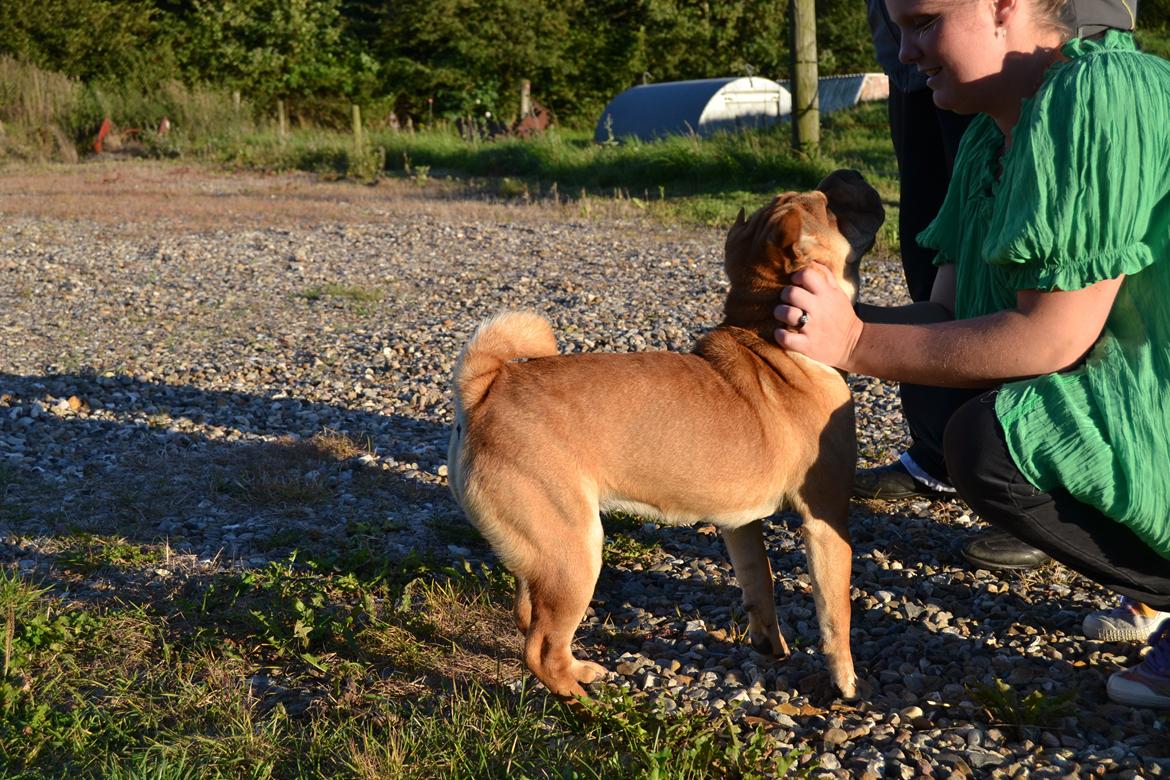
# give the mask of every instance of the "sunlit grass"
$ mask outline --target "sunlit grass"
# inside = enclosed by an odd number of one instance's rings
[[[518,664],[518,638],[508,606],[512,579],[495,569],[436,568],[421,560],[405,564],[390,576],[369,577],[293,557],[249,572],[182,577],[143,603],[72,604],[14,571],[0,571],[0,613],[7,638],[0,690],[0,761],[7,777],[232,778],[631,777],[782,777],[791,770],[800,754],[775,742],[764,729],[683,710],[667,715],[642,696],[602,687],[592,703],[565,703],[545,695]]]

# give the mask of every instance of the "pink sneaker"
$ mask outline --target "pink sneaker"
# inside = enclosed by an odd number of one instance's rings
[[[1111,675],[1107,684],[1108,695],[1115,702],[1134,706],[1156,708],[1170,708],[1170,620],[1165,620],[1149,639],[1150,649],[1139,664]]]

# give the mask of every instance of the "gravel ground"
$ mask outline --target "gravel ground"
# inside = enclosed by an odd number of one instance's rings
[[[128,164],[0,173],[0,561],[45,574],[62,534],[89,531],[148,543],[167,539],[176,556],[208,571],[284,558],[297,544],[344,547],[360,537],[393,558],[424,550],[450,560],[493,560],[446,493],[445,466],[450,370],[459,348],[479,320],[503,307],[535,308],[550,316],[566,351],[684,350],[717,320],[725,288],[721,267],[722,232],[650,225],[629,207],[499,204],[461,199],[440,184],[422,189],[400,182],[365,188],[292,176],[231,176],[175,167]],[[1170,728],[1163,713],[1111,705],[1103,692],[1108,674],[1135,661],[1139,647],[1086,640],[1078,632],[1083,613],[1112,604],[1110,594],[1059,566],[1005,576],[966,568],[957,549],[981,525],[959,502],[854,503],[854,655],[871,693],[859,704],[826,703],[814,694],[824,678],[797,519],[783,512],[767,524],[781,620],[795,656],[774,664],[734,639],[744,624],[725,551],[714,530],[623,524],[619,531],[638,542],[604,569],[590,615],[578,635],[583,652],[672,708],[690,703],[770,726],[777,739],[808,751],[826,777],[926,776],[1149,777],[1170,775]],[[855,377],[862,466],[885,462],[905,443],[893,386]],[[988,716],[972,694],[1000,679],[1018,692],[1071,697],[1071,707],[1044,729],[1020,728]],[[900,272],[888,258],[865,261],[865,299],[899,302]],[[348,433],[356,451],[316,460],[297,448],[327,430]],[[305,491],[295,506],[258,495],[274,482]],[[88,580],[71,586],[76,596],[110,587]]]

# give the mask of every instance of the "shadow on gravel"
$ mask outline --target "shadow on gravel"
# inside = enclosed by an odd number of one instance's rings
[[[23,376],[0,373],[0,539],[0,563],[17,564],[45,583],[81,595],[115,596],[130,601],[172,586],[153,579],[151,572],[169,563],[144,559],[158,550],[135,547],[166,543],[169,549],[205,560],[259,564],[287,559],[293,551],[346,568],[394,564],[412,555],[485,558],[491,555],[449,495],[438,472],[446,457],[446,428],[434,422],[293,399],[162,384],[133,378],[84,375]],[[902,516],[866,514],[853,506],[855,573],[892,545],[905,546],[906,568],[870,569],[854,583],[872,593],[884,589],[905,602],[896,608],[867,607],[859,597],[854,600],[855,656],[859,671],[895,698],[905,692],[906,701],[947,685],[938,659],[990,654],[997,631],[1030,629],[1046,642],[1055,614],[1075,615],[1076,604],[1032,603],[1014,591],[988,593],[990,578],[925,575],[912,566],[927,555],[940,569],[953,567],[957,538],[951,526]],[[769,555],[779,580],[777,602],[783,629],[797,655],[786,663],[757,656],[735,637],[745,626],[738,588],[711,574],[711,566],[730,572],[721,540],[686,528],[634,532],[685,563],[662,571],[634,571],[605,566],[594,606],[603,626],[579,634],[584,641],[600,643],[611,657],[633,651],[656,657],[673,656],[689,622],[700,618],[714,635],[691,640],[706,647],[694,662],[702,668],[734,652],[796,680],[822,670],[824,658],[812,653],[818,636],[798,518],[786,512],[768,520]],[[1085,673],[1065,660],[1038,657],[1017,672],[1019,685],[1060,668],[1060,675],[1083,680]],[[942,632],[923,621],[941,608],[957,618],[977,617],[968,636]],[[1012,671],[987,660],[988,675]],[[640,609],[657,621],[651,629],[637,616]],[[683,577],[693,562],[706,570]]]
[[[1070,598],[1055,598],[1047,588],[1032,588],[1026,577],[1048,577],[1052,574],[990,576],[969,571],[958,550],[967,531],[945,522],[907,516],[903,513],[875,514],[855,505],[851,514],[854,547],[853,652],[859,675],[868,680],[876,697],[910,703],[952,686],[942,700],[968,698],[971,693],[957,682],[973,671],[1023,687],[1052,677],[1075,681],[1086,702],[1099,699],[1102,674],[1073,663],[1080,659],[1078,632],[1085,605]],[[625,653],[639,653],[651,658],[675,658],[680,637],[702,648],[689,662],[722,673],[718,665],[730,655],[781,675],[802,692],[825,668],[818,646],[819,634],[798,515],[785,511],[766,520],[766,540],[777,583],[777,616],[795,656],[785,661],[754,653],[745,640],[747,620],[740,605],[742,596],[733,579],[717,580],[689,570],[694,563],[700,571],[720,566],[730,579],[730,562],[718,536],[696,534],[693,528],[640,529],[632,533],[644,544],[658,546],[667,555],[687,562],[669,572],[603,567],[593,606],[601,625],[581,634],[586,643],[598,643],[613,660]],[[888,560],[890,568],[873,567],[874,560]],[[691,621],[702,621],[703,629],[686,628]],[[1038,644],[1059,654],[1038,651]]]
[[[172,551],[212,559],[257,562],[285,558],[295,549],[318,557],[359,550],[392,558],[428,552],[418,548],[431,538],[441,545],[480,546],[478,535],[466,523],[437,473],[446,456],[446,427],[429,421],[282,398],[155,383],[123,376],[99,377],[88,375],[20,376],[0,372],[0,535],[36,540],[32,545],[0,547],[0,560],[34,566],[39,555],[67,549],[76,557],[77,541],[117,538],[133,544],[167,543]]]

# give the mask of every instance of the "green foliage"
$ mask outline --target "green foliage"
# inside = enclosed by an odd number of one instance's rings
[[[163,563],[164,557],[162,551],[148,546],[135,544],[117,536],[105,537],[88,533],[80,533],[68,540],[67,547],[57,555],[57,561],[68,569],[84,574],[91,574],[105,567],[124,570],[147,566],[155,566]]]
[[[618,0],[550,2],[546,0],[405,0],[387,4],[372,0],[236,0],[228,4],[209,0],[11,0],[0,15],[0,53],[98,87],[103,94],[136,92],[153,97],[161,84],[183,84],[185,89],[227,94],[238,90],[247,102],[270,116],[277,100],[283,100],[293,120],[343,127],[352,101],[362,104],[373,128],[386,121],[391,110],[422,124],[464,117],[510,121],[518,112],[520,81],[530,80],[534,95],[565,125],[590,126],[613,95],[646,79],[664,81],[753,74],[775,79],[786,78],[788,67],[788,4],[782,0],[700,3],[689,0]],[[822,72],[830,73],[873,68],[863,7],[849,0],[817,0]],[[160,108],[122,120],[122,126],[155,127],[164,113],[175,120],[174,112]]]
[[[274,4],[265,0],[238,0],[232,3],[222,3],[211,0],[194,0],[190,12],[177,17],[185,24],[188,33],[180,43],[176,38],[176,48],[184,71],[190,78],[224,87],[241,90],[262,106],[270,108],[276,99],[297,98],[307,101],[324,96],[353,97],[358,93],[373,69],[373,61],[351,54],[343,37],[339,0],[294,0]]]
[[[1165,25],[1157,29],[1148,30],[1144,29],[1137,31],[1136,37],[1140,47],[1145,51],[1170,60],[1170,20]]]
[[[159,49],[160,17],[155,3],[148,0],[5,0],[0,17],[0,51],[23,61],[85,81],[123,78],[166,58],[168,53]]]
[[[644,542],[633,536],[621,533],[611,533],[607,536],[603,551],[603,558],[606,566],[621,565],[627,566],[636,563],[648,565],[654,562],[661,554],[661,548],[658,544]]]
[[[601,776],[664,778],[695,777],[774,778],[787,776],[803,751],[781,753],[762,727],[747,731],[724,712],[721,720],[709,720],[698,714],[685,712],[670,715],[621,689],[606,689],[595,699],[582,701],[583,714],[581,728],[591,741],[599,747],[601,755],[610,757],[601,771]]]
[[[363,28],[367,43],[386,65],[382,75],[383,92],[398,91],[397,108],[422,120],[491,114],[508,119],[517,112],[520,80],[530,79],[536,98],[549,106],[564,123],[591,125],[609,98],[646,78],[661,81],[753,74],[783,79],[788,70],[787,37],[787,3],[780,0],[748,0],[742,3],[697,3],[672,0],[542,3],[519,0],[493,0],[473,3],[462,0],[408,0],[387,10],[378,23]],[[842,19],[834,25],[833,49],[851,52],[867,40],[863,16],[839,13],[850,6],[845,0],[835,0],[830,10]],[[851,48],[844,43],[850,21],[861,42]],[[846,66],[857,67],[856,59],[838,58]]]
[[[386,151],[384,147],[367,145],[360,148],[355,148],[349,156],[345,174],[348,178],[370,184],[376,183],[383,175],[386,163]]]
[[[1138,4],[1138,16],[1137,20],[1139,32],[1147,30],[1158,31],[1164,34],[1170,31],[1170,0],[1142,0]]]
[[[1070,693],[1054,696],[1035,690],[1023,697],[1009,684],[997,678],[993,684],[982,684],[969,689],[973,699],[983,707],[993,722],[1014,726],[1022,738],[1028,733],[1044,727],[1056,725],[1058,720],[1069,715],[1074,711],[1073,702],[1074,696]]]
[[[816,0],[818,64],[822,75],[864,72],[878,69],[867,23],[865,4],[854,0]]]

